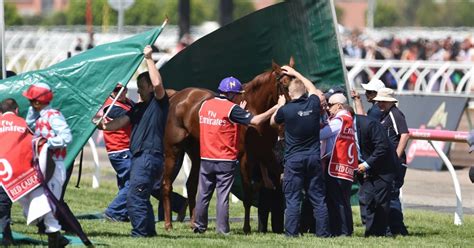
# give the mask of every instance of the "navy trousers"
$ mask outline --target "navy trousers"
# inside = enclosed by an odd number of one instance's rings
[[[335,178],[328,175],[326,175],[327,197],[327,202],[329,217],[330,228],[331,236],[351,236],[353,232],[353,224],[352,211],[350,203],[351,192],[352,182],[347,180]]]
[[[4,187],[0,187],[0,232],[4,232],[9,230],[9,226],[11,221],[11,211],[12,203],[7,194],[3,188]]]
[[[407,169],[406,166],[401,165],[397,172],[397,174],[394,180],[390,197],[390,210],[389,225],[391,234],[396,235],[408,235],[408,231],[404,223],[404,219],[401,204],[400,198],[399,197],[400,193],[400,189],[403,185],[406,172]]]
[[[130,189],[127,195],[127,208],[132,227],[132,237],[147,237],[156,236],[155,222],[153,209],[150,200],[150,196],[153,190],[154,185],[159,182],[155,181],[161,181],[163,169],[163,155],[143,152],[133,156],[130,174]]]
[[[105,211],[106,215],[120,221],[128,221],[127,202],[127,196],[129,189],[130,170],[132,158],[132,153],[128,150],[120,152],[114,153],[109,154],[108,156],[112,166],[116,172],[117,184],[119,190],[116,196]]]
[[[361,186],[359,190],[359,202],[361,210],[361,216],[366,228],[365,232],[365,236],[385,236],[387,235],[390,207],[390,195],[393,183],[384,181],[384,180],[377,176],[373,176],[364,179],[361,183]]]
[[[326,237],[330,236],[328,222],[328,212],[326,204],[326,190],[324,176],[320,162],[319,155],[294,155],[285,162],[283,185],[283,190],[286,200],[285,223],[285,234],[288,236],[297,236],[299,233],[300,215],[300,211],[302,200],[303,190],[305,191],[310,201],[313,208],[313,215],[316,221],[315,228],[315,235],[321,237]]]
[[[309,199],[307,195],[305,194],[304,193],[301,209],[300,234],[309,233],[315,233],[315,220],[313,216],[313,208]],[[328,215],[329,213],[329,208],[328,210]]]

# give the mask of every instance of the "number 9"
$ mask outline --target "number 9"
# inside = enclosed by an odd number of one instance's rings
[[[4,182],[8,181],[12,177],[13,173],[11,165],[8,161],[9,160],[4,159],[0,159],[0,176]]]
[[[352,152],[354,145],[354,143],[351,143],[348,148],[348,164],[352,164],[354,161],[354,156]]]

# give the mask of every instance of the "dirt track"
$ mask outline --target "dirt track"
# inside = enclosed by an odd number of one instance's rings
[[[442,172],[408,169],[405,180],[405,184],[403,188],[403,201],[406,208],[417,208],[454,212],[456,205],[456,200],[454,186],[450,173],[447,171],[440,171]],[[474,184],[471,183],[468,176],[468,168],[457,170],[456,171],[457,176],[461,186],[461,193],[463,202],[464,212],[467,214],[474,214]]]

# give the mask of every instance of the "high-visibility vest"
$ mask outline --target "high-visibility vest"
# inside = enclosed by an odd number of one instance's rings
[[[238,139],[239,129],[238,124],[234,123],[230,120],[230,115],[232,110],[236,105],[226,99],[218,98],[217,97],[203,102],[199,111],[200,135],[200,153],[201,159],[223,161],[233,161],[237,160],[238,150]]]
[[[129,150],[130,142],[130,137],[132,128],[132,124],[128,124],[128,125],[124,127],[114,131],[103,131],[103,133],[106,149],[108,153]],[[114,106],[111,105],[114,99],[110,96],[106,101],[103,107],[104,110],[110,107],[120,107],[126,111],[130,110],[132,106],[132,102],[127,101],[127,103],[123,103],[118,101],[115,102]],[[106,123],[112,121],[112,118],[106,117],[105,120]]]
[[[335,117],[342,121],[342,126],[337,136],[333,147],[329,164],[328,169],[328,174],[333,177],[347,180],[353,182],[354,170],[357,168],[358,164],[357,147],[355,143],[355,136],[353,125],[353,120],[352,116],[348,113],[344,113]]]

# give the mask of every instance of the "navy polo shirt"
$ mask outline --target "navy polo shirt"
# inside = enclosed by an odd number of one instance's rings
[[[232,109],[230,114],[229,117],[231,121],[235,123],[244,125],[248,126],[254,116],[249,112],[243,109],[238,105],[235,105]],[[220,95],[215,96],[222,99],[226,99],[230,101],[227,97]]]
[[[315,95],[311,95],[308,97],[302,96],[300,99],[293,100],[280,108],[277,112],[274,121],[279,124],[285,123],[285,143],[286,147],[285,154],[285,160],[300,155],[320,155],[320,142],[319,138],[320,126],[320,99]]]
[[[167,119],[169,104],[169,99],[166,93],[163,98],[159,100],[156,99],[153,93],[151,93],[149,102],[141,102],[134,105],[127,114],[133,127],[130,140],[130,150],[134,156],[135,155],[141,152],[146,151],[156,153],[162,155],[164,152],[164,147],[163,143],[164,137],[164,132]]]
[[[367,111],[367,116],[375,120],[380,121],[382,117],[383,113],[377,103],[374,103],[371,108]]]
[[[390,109],[388,112],[384,113],[380,121],[382,125],[385,129],[390,140],[396,149],[397,148],[402,134],[409,132],[404,114],[394,105]],[[401,158],[401,163],[406,163],[406,155],[403,151]]]

